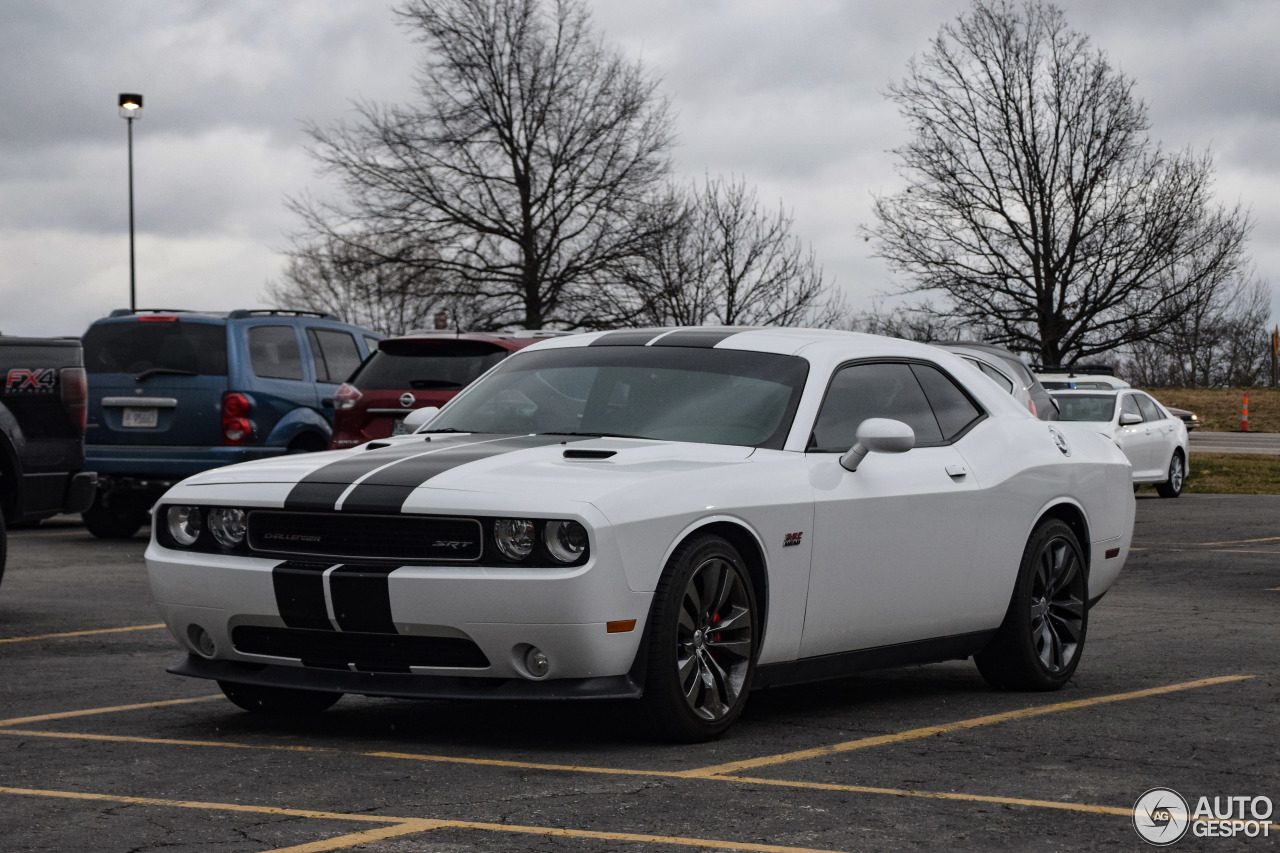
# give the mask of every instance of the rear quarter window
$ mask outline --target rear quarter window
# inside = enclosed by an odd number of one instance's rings
[[[255,375],[262,378],[300,380],[304,378],[301,353],[293,326],[255,326],[248,329],[247,336],[249,346],[251,367]]]
[[[509,350],[491,342],[460,340],[385,340],[379,343],[377,350],[351,379],[357,387],[368,390],[429,389],[461,389],[511,354]]]

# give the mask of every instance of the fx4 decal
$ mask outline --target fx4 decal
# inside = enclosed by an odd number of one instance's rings
[[[794,546],[800,545],[802,540],[803,532],[794,532],[785,534],[783,547]]]
[[[55,368],[31,369],[14,368],[8,371],[4,388],[5,393],[49,393],[55,391],[57,375]]]

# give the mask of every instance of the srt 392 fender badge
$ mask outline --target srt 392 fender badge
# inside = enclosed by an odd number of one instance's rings
[[[794,532],[785,534],[783,547],[794,546],[800,545],[802,540],[803,532]]]

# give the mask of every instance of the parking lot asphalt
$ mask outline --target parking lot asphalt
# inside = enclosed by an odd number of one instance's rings
[[[1131,806],[1150,787],[1169,786],[1194,803],[1199,796],[1280,796],[1276,723],[1280,694],[1280,496],[1185,495],[1176,501],[1139,496],[1134,552],[1115,587],[1092,612],[1084,659],[1073,681],[1057,694],[1003,693],[989,690],[968,661],[865,674],[845,681],[756,692],[739,724],[718,743],[679,747],[647,741],[636,733],[629,705],[614,703],[571,704],[418,702],[348,697],[322,716],[287,719],[248,715],[221,698],[213,684],[164,673],[182,656],[151,608],[142,559],[145,540],[95,541],[69,518],[10,533],[9,565],[0,590],[0,847],[5,851],[289,850],[451,851],[866,850],[1088,850],[1144,847],[1132,825]],[[1176,845],[1197,849],[1270,849],[1280,835],[1277,814],[1265,839],[1185,838]]]

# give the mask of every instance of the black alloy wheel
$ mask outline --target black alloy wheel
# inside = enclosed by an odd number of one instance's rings
[[[737,550],[720,536],[704,535],[684,543],[671,558],[656,591],[643,702],[658,736],[678,742],[696,742],[714,739],[730,727],[745,706],[755,662],[759,620],[755,596],[745,564]]]
[[[1046,519],[1035,528],[1025,548],[1018,577],[1004,621],[986,648],[974,657],[983,678],[996,688],[1041,691],[1059,689],[1069,681],[1078,665],[1085,642],[1088,617],[1087,594],[1087,570],[1079,542],[1070,527],[1059,519]]]

